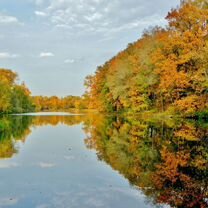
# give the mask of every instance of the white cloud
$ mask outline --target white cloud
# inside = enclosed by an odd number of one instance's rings
[[[2,161],[1,161],[0,165],[0,169],[14,168],[19,166],[19,164],[15,163],[9,163]]]
[[[16,17],[2,14],[0,14],[0,24],[2,25],[17,24],[23,24],[21,23],[20,22]]]
[[[72,64],[73,63],[76,61],[73,59],[67,59],[63,62],[67,64],[68,63]]]
[[[144,3],[144,0],[129,0],[128,3],[124,0],[115,0],[111,1],[105,0],[86,0],[88,1],[79,0],[75,1],[71,0],[49,0],[44,2],[42,5],[41,11],[49,17],[50,23],[58,28],[61,28],[75,32],[80,32],[81,34],[92,33],[98,33],[104,35],[112,35],[112,31],[117,32],[122,32],[126,30],[135,29],[140,31],[150,26],[161,24],[161,16],[152,7],[150,2]],[[162,1],[158,3],[158,6],[162,6]],[[157,17],[159,19],[152,19],[153,16]],[[163,25],[167,22],[163,21],[162,24]],[[119,28],[118,30],[115,28]]]
[[[37,165],[40,166],[42,168],[50,168],[55,167],[55,164],[53,163],[49,163],[41,162]]]
[[[35,13],[34,11],[35,15],[42,17],[46,17],[48,15],[44,12],[40,11],[35,11]]]
[[[8,59],[13,58],[17,58],[20,56],[17,54],[11,54],[7,52],[0,52],[0,59]]]
[[[39,56],[39,57],[43,58],[52,57],[56,56],[51,52],[41,52]]]
[[[17,198],[0,198],[0,206],[2,207],[6,206],[5,207],[14,205],[18,203],[19,199]]]
[[[85,15],[85,19],[86,19],[90,22],[92,22],[96,20],[98,20],[102,18],[102,14],[98,13],[94,13],[94,14],[86,16]]]

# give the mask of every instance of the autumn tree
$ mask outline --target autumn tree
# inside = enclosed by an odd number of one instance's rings
[[[142,37],[134,43],[129,44],[127,48],[116,55],[102,66],[98,67],[95,74],[86,78],[87,94],[93,107],[101,111],[112,112],[139,112],[148,110],[161,111],[167,111],[173,113],[178,113],[187,116],[193,116],[208,109],[208,87],[207,69],[208,33],[208,10],[207,3],[199,0],[194,1],[185,1],[178,7],[170,11],[167,16],[168,24],[166,29],[156,27],[150,30],[146,30]]]

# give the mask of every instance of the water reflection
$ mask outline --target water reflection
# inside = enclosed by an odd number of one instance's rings
[[[95,122],[85,128],[90,135],[85,141],[88,148],[96,149],[98,158],[104,161],[130,181],[131,184],[138,187],[156,204],[167,204],[173,207],[208,207],[208,132],[207,123],[188,121],[154,122],[150,120],[141,120],[133,118],[124,119],[120,118],[110,118]]]
[[[9,158],[13,156],[13,154],[17,153],[18,151],[15,145],[17,141],[20,141],[24,143],[26,139],[31,132],[31,127],[35,127],[49,125],[55,126],[59,124],[62,124],[70,126],[77,125],[83,122],[83,116],[63,116],[59,115],[47,116],[25,116],[21,115],[19,116],[4,116],[0,117],[0,158]]]
[[[9,158],[19,151],[16,146],[17,141],[24,142],[31,132],[31,128],[49,125],[55,126],[59,124],[70,126],[83,123],[83,129],[86,135],[85,144],[87,148],[96,150],[98,159],[104,161],[126,178],[134,187],[138,187],[155,205],[160,205],[165,204],[174,207],[208,207],[208,128],[208,124],[204,122],[182,121],[175,121],[171,120],[165,121],[154,121],[151,119],[141,119],[133,117],[126,118],[112,117],[104,117],[100,115],[76,116],[9,116],[0,118],[0,158]],[[45,163],[43,162],[39,165],[44,168],[54,167],[53,163]]]
[[[29,127],[32,122],[32,119],[29,117],[16,117],[18,116],[12,117],[6,117],[6,116],[0,118],[0,158],[8,158],[12,157],[14,153],[17,153],[17,149],[15,147],[15,141],[20,141],[24,142],[26,138],[31,132]]]

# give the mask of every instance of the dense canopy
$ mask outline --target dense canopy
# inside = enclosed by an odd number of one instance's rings
[[[192,116],[197,114],[204,115],[208,108],[208,52],[208,7],[205,1],[196,0],[194,1],[185,1],[177,8],[170,11],[166,18],[169,24],[166,29],[157,27],[150,30],[145,31],[141,39],[132,44],[129,44],[127,48],[107,62],[102,66],[98,67],[96,73],[92,76],[88,76],[86,79],[87,92],[93,107],[103,111],[111,112],[115,111],[119,112],[124,111],[138,112],[153,109],[158,112],[180,113],[186,116]]]

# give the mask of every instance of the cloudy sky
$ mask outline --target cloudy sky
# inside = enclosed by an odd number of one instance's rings
[[[63,96],[71,94],[74,95],[80,95],[84,92],[83,81],[85,76],[94,72],[97,66],[102,64],[118,52],[126,47],[128,43],[135,41],[140,37],[144,29],[156,25],[166,25],[164,18],[169,10],[179,4],[180,0],[111,0],[8,0],[0,0],[0,67],[12,69],[18,72],[21,79],[25,81],[34,95],[55,95]]]

